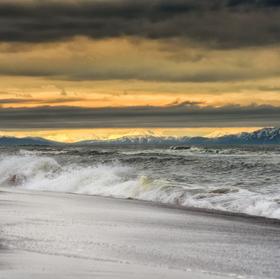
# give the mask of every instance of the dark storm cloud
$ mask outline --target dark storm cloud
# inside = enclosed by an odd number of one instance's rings
[[[67,128],[128,128],[175,127],[229,127],[260,126],[279,126],[280,120],[280,107],[264,106],[249,106],[245,107],[235,106],[226,106],[218,108],[208,107],[200,107],[194,104],[188,103],[162,107],[141,107],[97,108],[95,109],[75,107],[52,107],[20,108],[14,109],[12,108],[0,109],[0,129],[30,129],[35,128],[44,129]]]
[[[280,6],[280,1],[278,0],[228,0],[226,5],[229,7],[242,7],[240,6],[250,7],[254,6],[259,8],[264,7],[276,7]]]
[[[0,40],[8,42],[44,42],[61,40],[81,35],[99,39],[126,36],[133,36],[145,38],[160,39],[179,38],[183,41],[190,40],[202,43],[213,47],[228,48],[265,45],[279,43],[280,39],[280,1],[272,0],[187,0],[136,0],[78,1],[26,1],[0,1]]]

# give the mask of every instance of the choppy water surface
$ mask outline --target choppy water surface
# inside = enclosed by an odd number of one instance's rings
[[[243,213],[280,219],[280,147],[276,146],[227,147],[193,147],[189,150],[172,150],[167,147],[119,147],[32,147],[0,148],[0,186],[7,186],[28,189],[67,192],[138,199],[184,206],[189,206]]]

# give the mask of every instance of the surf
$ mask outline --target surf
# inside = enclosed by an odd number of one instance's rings
[[[148,153],[119,155],[122,152],[105,152],[98,154],[85,155],[83,150],[80,156],[67,154],[67,150],[54,150],[49,152],[20,150],[17,152],[9,153],[2,153],[0,157],[0,186],[20,188],[30,190],[51,191],[130,199],[135,199],[186,207],[192,207],[253,215],[280,219],[280,194],[275,190],[271,191],[255,191],[237,184],[238,176],[222,183],[212,177],[196,177],[196,172],[192,171],[194,165],[205,164],[204,160],[196,162],[196,157],[184,161],[181,157],[169,159],[166,154],[161,155],[157,150],[158,157],[151,157]],[[213,172],[228,172],[228,178],[241,168],[246,172],[251,171],[249,167],[266,169],[259,162],[240,162],[226,166],[220,170],[213,164]],[[189,173],[183,173],[186,164],[190,164]],[[137,159],[140,155],[145,157],[141,160]],[[208,179],[209,183],[205,184],[204,179]],[[271,160],[268,164],[274,164]]]

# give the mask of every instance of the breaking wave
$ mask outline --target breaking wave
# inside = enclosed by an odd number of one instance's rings
[[[20,187],[25,189],[64,192],[93,195],[107,196],[121,198],[129,198],[163,203],[182,206],[222,210],[232,212],[245,213],[251,215],[261,216],[280,219],[280,194],[273,192],[261,193],[238,187],[238,184],[230,185],[227,183],[223,186],[210,183],[206,186],[198,183],[190,183],[193,174],[189,174],[188,178],[173,180],[170,172],[168,176],[158,175],[154,171],[149,171],[144,168],[139,170],[136,165],[128,165],[118,160],[113,161],[109,163],[90,163],[84,164],[72,162],[73,160],[59,162],[55,157],[46,156],[36,153],[20,151],[18,155],[2,155],[0,158],[0,186]]]

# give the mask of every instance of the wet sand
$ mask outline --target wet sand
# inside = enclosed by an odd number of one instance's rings
[[[145,202],[68,194],[25,191],[3,188],[0,195],[0,278],[101,278],[249,278],[279,278],[280,270],[280,225],[260,218],[250,218],[171,208]]]

